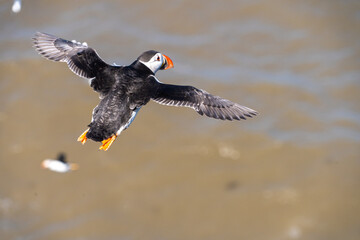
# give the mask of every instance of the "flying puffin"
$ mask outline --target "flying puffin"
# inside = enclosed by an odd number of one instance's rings
[[[69,172],[70,171],[77,170],[79,167],[79,165],[75,163],[69,163],[66,161],[66,157],[64,153],[59,153],[57,159],[46,159],[42,161],[41,166],[42,168],[61,173]]]
[[[172,106],[182,106],[192,108],[201,115],[205,115],[212,118],[224,120],[239,120],[257,115],[257,111],[230,101],[217,96],[212,95],[205,91],[191,86],[181,86],[161,83],[155,76],[157,71],[169,69],[173,67],[173,62],[169,57],[157,51],[151,50],[142,53],[134,62],[127,66],[110,65],[102,60],[93,48],[88,47],[87,42],[81,43],[74,40],[70,41],[45,33],[37,32],[33,39],[35,49],[45,58],[55,61],[66,62],[71,71],[79,76],[89,80],[90,85],[95,91],[99,93],[100,103],[93,109],[91,122],[88,127],[80,136],[78,140],[83,144],[89,139],[103,143],[99,149],[106,151],[121,132],[129,127],[140,109],[150,101],[150,99],[160,104]]]

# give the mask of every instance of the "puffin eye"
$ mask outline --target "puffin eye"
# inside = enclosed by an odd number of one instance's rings
[[[158,55],[156,60],[159,61],[160,61],[160,55],[159,57]]]

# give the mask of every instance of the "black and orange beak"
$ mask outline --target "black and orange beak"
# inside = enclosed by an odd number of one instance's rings
[[[162,67],[159,69],[163,70],[166,70],[174,67],[172,60],[167,56],[163,54],[163,56],[164,58]]]

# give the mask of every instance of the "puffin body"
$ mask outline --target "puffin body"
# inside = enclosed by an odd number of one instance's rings
[[[48,169],[55,172],[63,173],[71,171],[76,170],[79,168],[79,165],[75,163],[68,163],[66,160],[65,154],[61,153],[60,153],[57,158],[58,159],[46,159],[41,163],[41,167],[45,169]]]
[[[91,123],[87,126],[90,127],[77,139],[84,144],[88,138],[102,143],[101,149],[106,151],[111,145],[118,135],[131,124],[141,107],[145,105],[151,100],[161,104],[173,106],[183,106],[192,108],[200,114],[210,117],[223,120],[238,120],[257,115],[257,112],[251,109],[222,98],[210,94],[203,90],[190,86],[181,86],[161,83],[154,75],[159,70],[165,70],[173,67],[173,63],[171,59],[165,55],[153,50],[150,50],[143,53],[131,64],[127,66],[116,66],[105,63],[98,55],[94,49],[88,47],[86,43],[81,43],[74,40],[70,41],[48,34],[38,32],[33,39],[36,50],[45,58],[55,61],[66,62],[68,66],[73,72],[81,77],[88,79],[92,88],[100,94],[100,102],[93,110]]]
[[[135,64],[125,67],[113,67],[109,68],[111,74],[106,74],[106,79],[112,81],[113,85],[107,93],[102,95],[100,103],[94,108],[91,121],[86,137],[96,141],[102,141],[111,137],[115,134],[118,135],[131,124],[141,107],[150,101],[150,97],[156,92],[156,86],[153,79],[147,79],[152,73],[139,64]],[[103,86],[97,86],[96,82],[92,81],[91,85],[94,89],[97,88],[102,89]],[[101,74],[97,79],[101,79],[105,74]],[[111,68],[116,68],[112,72]]]

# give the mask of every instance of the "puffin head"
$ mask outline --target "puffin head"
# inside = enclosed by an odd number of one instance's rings
[[[139,56],[137,60],[151,70],[154,74],[159,70],[165,70],[173,67],[174,66],[172,60],[167,56],[159,52],[152,50],[150,50],[143,53]]]

